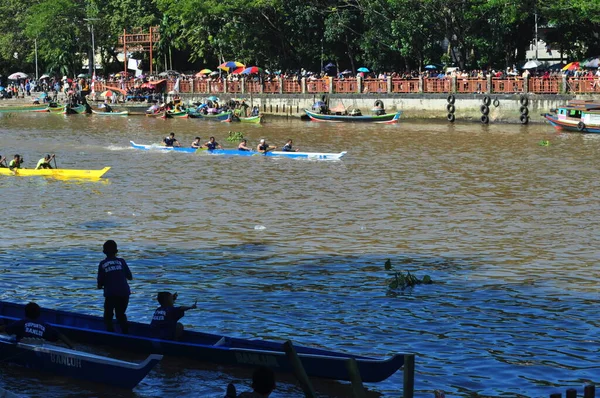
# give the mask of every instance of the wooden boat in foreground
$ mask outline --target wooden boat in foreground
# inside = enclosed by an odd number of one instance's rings
[[[190,118],[202,119],[206,120],[219,121],[228,121],[231,115],[231,111],[216,113],[217,114],[211,113],[205,114],[201,112],[196,111],[188,110],[188,114]]]
[[[111,385],[132,390],[151,370],[162,359],[162,355],[151,354],[142,363],[133,363],[60,347],[44,342],[34,344],[18,342],[7,336],[0,336],[0,361],[15,363],[23,366],[73,378]]]
[[[325,122],[348,122],[371,123],[393,124],[398,122],[401,116],[401,112],[392,113],[380,115],[358,115],[354,116],[350,115],[322,114],[305,109],[304,111],[312,121]]]
[[[228,120],[226,121],[231,122],[237,122],[253,124],[258,124],[262,123],[262,116],[241,117],[231,114]]]
[[[41,176],[61,178],[76,178],[97,179],[101,177],[110,170],[110,167],[106,167],[99,170],[88,170],[66,169],[17,169],[12,171],[8,168],[0,168],[0,175],[30,176]]]
[[[87,113],[87,108],[85,105],[79,104],[81,105],[73,106],[65,106],[62,113],[65,114],[83,114]]]
[[[301,159],[324,160],[339,160],[348,152],[332,153],[308,152],[294,152],[272,151],[264,153],[253,151],[241,151],[237,149],[214,149],[216,150],[199,149],[188,147],[166,147],[162,145],[143,145],[130,141],[131,146],[136,149],[147,150],[156,150],[195,153],[206,155],[237,156],[256,156],[277,157],[281,157]]]
[[[178,357],[186,357],[199,361],[223,365],[253,367],[263,365],[279,372],[291,373],[293,369],[284,352],[282,343],[259,340],[249,340],[186,330],[180,341],[173,341],[154,338],[153,329],[147,324],[129,322],[129,334],[106,332],[103,317],[93,316],[43,308],[39,320],[49,323],[73,341],[94,345],[105,345],[127,350],[145,353],[155,353]],[[387,379],[404,365],[404,355],[396,354],[384,360],[300,346],[294,347],[308,376],[337,380],[351,380],[345,365],[349,358],[355,358],[363,382],[378,382]],[[24,312],[24,305],[0,301],[0,320],[11,321],[19,319]]]
[[[558,130],[586,133],[600,133],[600,102],[585,100],[572,100],[565,106],[560,107],[550,112],[543,115],[550,124]]]
[[[0,113],[24,112],[43,112],[47,111],[47,105],[22,105],[18,106],[1,106],[0,109]]]

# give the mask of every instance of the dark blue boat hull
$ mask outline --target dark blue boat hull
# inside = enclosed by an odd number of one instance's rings
[[[129,322],[129,335],[106,332],[102,317],[98,317],[55,310],[42,309],[41,320],[50,323],[72,340],[93,345],[105,345],[138,352],[162,354],[170,356],[191,358],[195,360],[223,365],[255,367],[262,364],[278,372],[292,373],[293,369],[284,352],[282,343],[259,340],[249,340],[191,331],[186,331],[181,341],[162,340],[153,337],[153,330],[149,325],[133,322]],[[404,365],[404,355],[397,354],[388,359],[383,360],[334,352],[301,346],[294,346],[306,371],[309,376],[337,380],[350,380],[346,367],[346,360],[355,357],[363,382],[377,382],[387,379]],[[24,305],[0,301],[0,319],[11,317],[17,320],[24,312]]]
[[[160,360],[160,356],[151,357],[141,364],[127,363],[84,353],[74,351],[55,346],[45,344],[41,345],[19,344],[0,338],[0,361],[19,364],[27,368],[39,370],[56,374],[67,377],[110,385],[127,389],[133,389],[149,372]]]

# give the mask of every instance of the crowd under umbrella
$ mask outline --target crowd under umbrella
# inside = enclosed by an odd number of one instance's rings
[[[533,69],[538,68],[543,63],[537,60],[531,60],[527,62],[522,66],[522,69]]]
[[[241,74],[255,74],[262,73],[263,71],[262,69],[256,66],[251,66],[253,67],[249,67],[242,70]]]
[[[600,56],[595,56],[597,57],[592,57],[587,59],[583,64],[584,67],[589,68],[595,68],[593,69],[599,68],[600,64]]]
[[[211,74],[213,71],[209,69],[206,68],[199,71],[199,72],[195,74],[196,77],[200,77]]]
[[[179,76],[181,73],[177,71],[173,70],[169,70],[159,73],[159,76],[163,77],[172,76]]]
[[[218,69],[225,70],[223,71],[229,72],[233,71],[239,68],[243,68],[246,66],[245,65],[239,62],[235,61],[227,61],[218,66]]]
[[[15,72],[8,76],[8,79],[11,80],[15,80],[24,79],[28,78],[28,75],[22,72]]]
[[[580,67],[580,63],[578,62],[571,62],[566,65],[560,70],[565,71],[569,70],[570,71],[578,69]]]

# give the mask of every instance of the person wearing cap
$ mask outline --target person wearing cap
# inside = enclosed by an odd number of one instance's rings
[[[51,154],[47,154],[47,155],[39,160],[35,169],[37,170],[42,169],[52,169],[50,162],[55,156],[54,154],[50,155]]]
[[[209,150],[222,149],[223,149],[218,142],[216,142],[214,137],[210,137],[208,142],[206,142],[203,146],[202,144],[202,148],[205,148]]]
[[[274,146],[270,146],[266,143],[265,139],[261,139],[260,142],[257,147],[257,151],[263,153],[274,150],[278,147]]]
[[[98,289],[104,289],[104,320],[107,331],[114,332],[113,319],[113,312],[121,328],[121,333],[128,334],[128,323],[126,314],[126,310],[129,302],[130,290],[127,280],[132,280],[132,274],[125,260],[115,256],[118,252],[115,240],[107,240],[103,246],[103,252],[107,257],[99,263],[97,277],[97,285]]]
[[[168,136],[163,139],[163,143],[168,147],[172,147],[177,146],[175,147],[180,147],[180,143],[178,141],[175,137],[175,133],[173,132],[171,132],[169,136]]]
[[[16,154],[13,159],[13,160],[10,161],[8,167],[11,170],[19,169],[23,168],[21,166],[24,161],[24,160],[20,155]]]
[[[195,140],[191,143],[191,147],[196,149],[201,148],[200,139],[202,138],[198,137],[195,137]]]

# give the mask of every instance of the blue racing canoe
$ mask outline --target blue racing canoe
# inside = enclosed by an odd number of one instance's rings
[[[141,145],[134,142],[130,141],[131,146],[136,149],[147,150],[152,150],[173,151],[193,153],[197,152],[202,155],[240,156],[255,156],[278,157],[301,159],[324,160],[339,160],[348,152],[332,153],[310,152],[295,152],[271,151],[264,153],[253,151],[243,151],[236,149],[217,149],[213,150],[199,149],[188,147],[167,147],[160,145]]]
[[[140,363],[132,363],[56,346],[42,341],[38,342],[16,342],[13,338],[6,336],[0,336],[0,361],[14,363],[30,368],[49,372],[63,376],[111,385],[132,390],[150,371],[162,358],[162,355],[151,355],[144,361]]]
[[[105,345],[131,351],[161,354],[177,357],[184,357],[199,361],[223,365],[249,367],[266,366],[278,372],[293,373],[292,366],[283,349],[283,343],[260,340],[249,340],[186,330],[180,341],[173,341],[154,338],[154,329],[148,324],[129,322],[129,334],[107,332],[102,317],[81,314],[64,311],[42,308],[39,321],[48,323],[72,340],[91,345]],[[345,364],[350,357],[355,359],[363,381],[368,382],[378,382],[387,379],[404,365],[404,354],[395,354],[387,359],[378,359],[301,346],[294,346],[308,376],[337,380],[351,380]],[[0,321],[9,322],[19,319],[24,313],[24,305],[0,301]],[[116,331],[120,329],[115,320]]]

